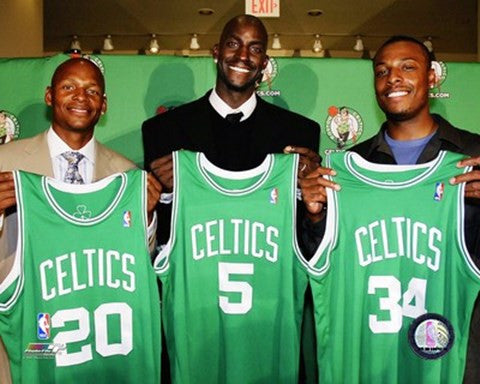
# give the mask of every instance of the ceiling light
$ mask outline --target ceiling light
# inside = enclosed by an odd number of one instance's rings
[[[322,52],[323,51],[323,47],[321,39],[319,34],[316,34],[315,36],[315,40],[312,48],[313,52],[318,53]]]
[[[203,16],[208,16],[213,14],[214,12],[214,10],[210,8],[200,8],[199,10],[198,8],[198,13]]]
[[[193,34],[193,35],[190,42],[190,49],[192,50],[196,50],[200,49],[200,46],[198,40],[197,34]]]
[[[353,50],[359,52],[364,51],[364,44],[362,39],[361,36],[357,36],[356,38],[356,42],[353,48]]]
[[[428,49],[429,52],[433,52],[433,46],[432,39],[429,35],[426,40],[423,42],[424,46]]]
[[[81,51],[81,46],[77,35],[73,35],[72,40],[70,46],[70,50],[73,51]]]
[[[112,39],[111,35],[106,35],[105,40],[104,38],[103,49],[105,51],[110,51],[114,50],[113,40]]]
[[[160,48],[155,34],[153,34],[152,33],[151,38],[149,45],[149,52],[154,54],[158,53],[159,49]]]
[[[272,49],[278,50],[282,48],[281,46],[280,39],[278,34],[274,34],[273,40],[272,43]]]
[[[307,14],[310,16],[319,16],[323,14],[323,11],[319,9],[311,9],[307,11]]]

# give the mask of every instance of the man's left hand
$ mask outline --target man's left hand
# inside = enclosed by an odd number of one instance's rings
[[[458,184],[464,182],[466,183],[465,190],[465,198],[473,198],[480,199],[480,170],[474,168],[472,171],[459,175],[450,179],[450,184]],[[457,167],[461,168],[468,166],[480,166],[480,156],[478,157],[473,157],[465,159],[457,163]]]
[[[162,191],[162,187],[159,181],[150,173],[148,173],[147,178],[147,202],[148,224],[152,223],[151,222],[153,217],[153,213],[158,202]]]

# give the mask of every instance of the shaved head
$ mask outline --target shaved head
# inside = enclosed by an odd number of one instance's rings
[[[262,42],[266,48],[268,41],[268,34],[266,29],[264,25],[261,20],[254,16],[245,14],[236,16],[228,21],[224,27],[222,33],[220,37],[220,46],[238,25],[247,25],[253,27],[257,30],[258,33],[261,37]]]
[[[52,77],[51,82],[51,87],[53,87],[58,83],[59,79],[62,79],[64,74],[73,66],[77,65],[91,67],[96,74],[97,80],[102,89],[102,93],[106,92],[105,91],[105,82],[104,77],[97,65],[91,61],[87,59],[83,58],[71,58],[58,66],[55,71]]]

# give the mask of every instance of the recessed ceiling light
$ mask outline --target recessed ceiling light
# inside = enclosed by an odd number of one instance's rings
[[[212,15],[214,12],[214,10],[210,8],[201,8],[197,10],[200,15],[206,15],[204,16]]]
[[[311,9],[307,11],[307,14],[310,16],[319,16],[323,14],[323,11],[319,9]]]

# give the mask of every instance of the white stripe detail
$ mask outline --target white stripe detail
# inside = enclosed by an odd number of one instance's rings
[[[424,180],[437,170],[440,165],[441,165],[446,153],[445,151],[440,151],[437,157],[433,160],[424,164],[408,165],[394,165],[396,166],[382,164],[372,163],[366,160],[356,153],[352,152],[347,152],[345,158],[345,164],[347,168],[353,176],[367,184],[386,189],[400,189],[416,185]],[[408,180],[400,182],[387,182],[373,179],[362,174],[354,168],[355,165],[361,168],[372,171],[381,172],[387,172],[391,173],[419,169],[425,169],[424,172]]]
[[[96,182],[89,184],[70,184],[59,181],[49,177],[43,176],[42,179],[42,187],[45,195],[49,203],[59,216],[63,217],[67,221],[80,226],[89,226],[94,225],[108,217],[115,209],[119,203],[125,191],[127,182],[127,177],[125,173],[117,173]],[[94,217],[86,219],[79,219],[65,211],[59,203],[55,199],[50,188],[53,188],[62,192],[73,193],[78,194],[94,192],[104,189],[118,177],[121,177],[121,184],[115,196],[108,207],[100,214]]]
[[[275,160],[272,154],[267,155],[262,163],[258,166],[252,169],[244,171],[229,171],[219,168],[209,161],[203,153],[197,153],[197,157],[196,157],[198,168],[206,181],[213,189],[225,195],[234,196],[242,196],[253,192],[260,188],[269,177],[273,169]],[[244,180],[258,176],[262,176],[258,180],[248,187],[241,189],[235,189],[231,190],[223,187],[213,180],[210,174],[232,180]]]
[[[17,246],[15,254],[15,259],[11,269],[4,280],[0,285],[0,293],[2,293],[10,287],[18,277],[18,280],[14,291],[5,303],[0,303],[0,312],[8,311],[12,306],[16,304],[18,298],[23,289],[24,281],[23,265],[24,263],[23,257],[24,241],[24,225],[23,196],[22,191],[20,171],[13,171],[15,187],[15,191],[17,203],[17,218],[18,226],[17,231],[18,235],[17,240]]]

